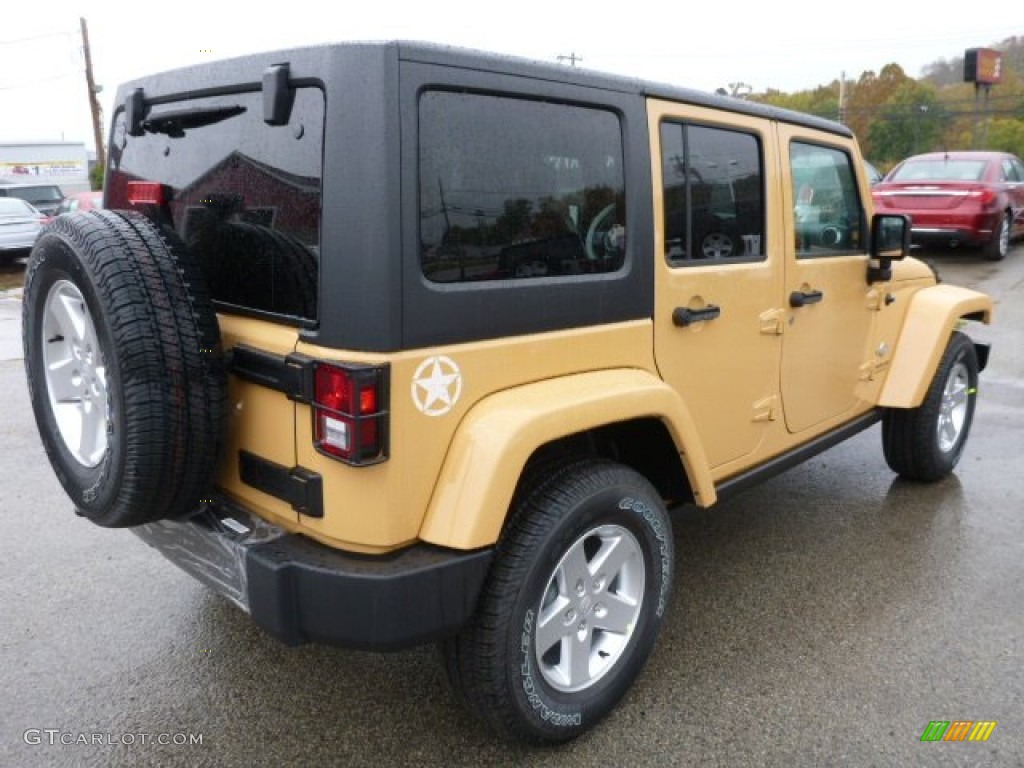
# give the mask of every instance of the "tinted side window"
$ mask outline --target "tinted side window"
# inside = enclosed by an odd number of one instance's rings
[[[666,258],[679,265],[705,263],[709,260],[744,261],[762,259],[764,254],[764,189],[760,141],[756,136],[738,131],[691,124],[664,123],[661,129]]]
[[[619,119],[613,112],[568,105],[476,94],[430,91],[421,95],[419,137],[420,257],[423,274],[432,282],[443,283],[553,277],[614,272],[622,268],[625,255],[623,151]]]
[[[165,204],[159,208],[148,206],[146,214],[177,234],[201,261],[214,299],[228,309],[232,307],[307,320],[316,320],[320,243],[324,97],[318,88],[298,88],[289,125],[271,127],[264,122],[261,92],[232,94],[152,107],[146,119],[144,136],[127,136],[123,112],[116,118],[107,193],[112,207],[128,208],[129,181],[156,181],[164,185]],[[173,114],[186,113],[177,123]]]

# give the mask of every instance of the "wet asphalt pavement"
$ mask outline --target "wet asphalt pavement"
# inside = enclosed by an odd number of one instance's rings
[[[634,689],[609,719],[570,746],[531,750],[495,740],[449,699],[432,647],[385,655],[318,647],[286,648],[257,630],[243,613],[165,561],[129,532],[102,530],[74,516],[42,452],[31,415],[20,359],[17,297],[0,296],[0,766],[253,766],[257,765],[428,766],[1024,766],[1024,457],[1024,246],[1018,246],[1002,264],[987,263],[966,252],[939,253],[933,258],[946,281],[988,291],[998,301],[996,325],[976,333],[994,343],[970,440],[955,476],[928,487],[896,480],[884,463],[877,426],[805,464],[708,511],[682,510],[675,519],[679,567],[673,607],[653,656]],[[922,743],[919,738],[931,720],[988,720],[999,722],[986,743]]]

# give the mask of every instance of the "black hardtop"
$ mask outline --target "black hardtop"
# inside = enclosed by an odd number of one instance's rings
[[[401,60],[480,70],[616,91],[683,103],[805,126],[849,137],[852,133],[849,128],[839,123],[803,113],[675,85],[616,75],[575,67],[506,55],[480,52],[475,50],[417,42],[400,41],[396,43]]]
[[[118,103],[134,89],[142,87],[154,104],[169,96],[228,88],[239,83],[254,83],[253,74],[272,64],[288,62],[300,77],[306,71],[315,71],[322,76],[331,69],[323,66],[342,53],[347,61],[352,62],[351,55],[362,53],[369,59],[382,60],[393,56],[396,60],[462,68],[634,94],[799,125],[851,137],[850,129],[839,123],[812,115],[694,89],[514,56],[417,41],[390,41],[386,42],[342,42],[265,52],[190,66],[151,75],[122,84],[119,90]]]

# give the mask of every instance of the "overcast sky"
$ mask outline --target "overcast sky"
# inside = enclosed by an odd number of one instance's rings
[[[291,0],[271,3],[216,0],[111,1],[49,0],[37,4],[4,0],[0,24],[0,140],[75,140],[93,146],[79,19],[86,14],[96,81],[105,88],[100,98],[107,120],[118,83],[152,72],[262,50],[349,40],[413,39],[483,49],[550,61],[576,53],[585,68],[673,83],[710,91],[742,81],[758,92],[771,88],[791,92],[833,82],[844,72],[849,80],[895,61],[913,78],[936,59],[961,56],[966,48],[985,47],[1024,31],[1024,5],[1014,0],[995,13],[954,14],[899,0],[860,0],[848,3],[794,0],[735,0],[727,2],[629,0],[615,3],[536,0],[496,3],[466,1],[331,3]]]

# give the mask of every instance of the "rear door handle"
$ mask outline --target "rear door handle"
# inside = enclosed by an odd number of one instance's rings
[[[716,318],[721,315],[721,308],[716,305],[708,305],[698,309],[692,309],[684,307],[679,307],[674,310],[673,315],[673,323],[679,327],[686,327],[696,323],[708,321]]]
[[[793,291],[790,295],[790,306],[794,308],[821,302],[824,297],[823,291],[813,290],[808,292],[798,291]]]

